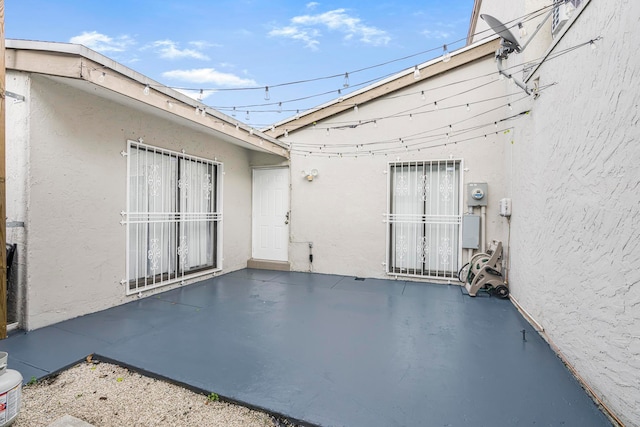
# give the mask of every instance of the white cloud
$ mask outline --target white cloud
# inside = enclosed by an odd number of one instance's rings
[[[216,43],[213,43],[205,41],[190,41],[189,44],[190,45],[194,46],[196,49],[203,50],[207,48],[216,47],[221,47],[221,45]]]
[[[191,49],[179,49],[178,45],[176,42],[169,40],[162,40],[151,43],[150,47],[154,48],[160,55],[161,58],[170,59],[193,58],[195,59],[206,60],[210,59],[206,55],[201,52],[197,50]]]
[[[310,2],[306,4],[306,8],[309,9],[314,9],[321,4],[317,2]]]
[[[323,28],[344,34],[344,39],[349,40],[356,39],[364,43],[374,45],[384,45],[388,44],[391,38],[386,31],[370,26],[364,24],[360,18],[350,16],[345,9],[337,9],[323,13],[312,15],[304,15],[293,17],[290,21],[290,25],[284,27],[272,29],[269,33],[270,36],[286,37],[291,39],[303,41],[307,47],[314,49],[318,48],[320,32],[317,27]]]
[[[231,73],[220,72],[212,68],[200,68],[202,69],[180,70],[175,70],[162,73],[164,78],[179,80],[193,83],[206,83],[222,87],[254,87],[258,85],[253,79],[243,78]]]
[[[319,44],[317,38],[319,35],[319,31],[312,29],[305,29],[294,26],[289,26],[285,27],[279,28],[271,30],[268,35],[272,36],[283,37],[304,42],[305,46],[311,49],[316,50]]]
[[[84,32],[80,35],[72,37],[69,41],[75,44],[80,44],[99,52],[123,52],[130,46],[135,44],[134,40],[127,36],[120,36],[115,38],[93,31],[91,32]]]
[[[448,39],[452,37],[453,33],[448,31],[438,30],[425,30],[421,32],[424,36],[430,39]]]

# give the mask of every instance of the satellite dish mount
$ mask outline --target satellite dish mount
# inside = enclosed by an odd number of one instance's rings
[[[551,16],[554,11],[550,11],[538,25],[532,35],[525,43],[521,45],[517,38],[513,34],[508,27],[497,19],[490,15],[482,14],[480,16],[491,28],[494,32],[500,36],[501,40],[500,48],[498,48],[495,55],[497,63],[498,70],[500,74],[512,80],[529,95],[533,92],[528,88],[526,84],[516,79],[510,74],[504,71],[503,65],[503,61],[507,59],[512,52],[520,53],[523,52],[545,23]]]

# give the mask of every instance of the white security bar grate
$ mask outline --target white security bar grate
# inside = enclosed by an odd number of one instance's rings
[[[387,229],[387,274],[435,278],[455,278],[460,265],[461,257],[461,213],[462,199],[461,160],[442,160],[441,161],[397,162],[389,164],[388,185],[388,211],[386,215]]]
[[[128,153],[128,205],[122,223],[127,225],[127,258],[126,262],[127,278],[127,294],[132,294],[183,280],[187,278],[220,270],[221,250],[221,223],[222,219],[221,196],[222,164],[217,162],[154,147],[129,140]]]

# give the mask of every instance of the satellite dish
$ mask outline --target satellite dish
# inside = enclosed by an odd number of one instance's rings
[[[512,51],[521,52],[522,48],[519,43],[517,39],[506,26],[497,19],[489,15],[485,14],[481,14],[480,16],[491,28],[491,29],[503,39],[503,45]]]

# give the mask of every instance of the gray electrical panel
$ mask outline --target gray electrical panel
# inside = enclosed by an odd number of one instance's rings
[[[465,249],[478,249],[480,241],[480,215],[475,215],[466,214],[463,216],[462,229],[462,247]]]
[[[488,183],[467,183],[467,206],[487,206],[488,196]]]

